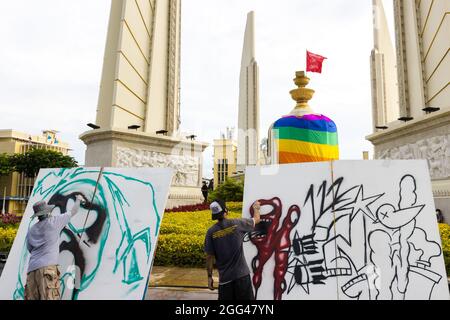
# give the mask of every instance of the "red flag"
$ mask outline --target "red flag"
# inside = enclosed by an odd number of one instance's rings
[[[327,58],[307,51],[307,65],[306,69],[307,73],[309,71],[319,73],[323,72],[322,71],[322,64],[325,59],[327,59]]]

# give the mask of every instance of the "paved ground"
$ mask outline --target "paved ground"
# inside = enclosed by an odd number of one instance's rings
[[[180,287],[207,288],[207,276],[206,269],[200,268],[191,268],[169,267],[165,267],[153,266],[150,278],[150,286],[156,286],[171,287],[173,286]],[[218,281],[216,270],[212,276],[217,287]]]
[[[212,291],[207,288],[207,278],[206,269],[196,268],[162,267],[153,266],[150,278],[149,288],[147,293],[146,300],[217,300],[218,294],[217,289]],[[215,284],[217,288],[218,280],[216,273],[213,277]]]
[[[218,294],[217,290],[212,291],[208,289],[200,289],[181,287],[149,287],[145,300],[218,300]]]

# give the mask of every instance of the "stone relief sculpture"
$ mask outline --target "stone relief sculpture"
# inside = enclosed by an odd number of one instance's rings
[[[119,147],[117,150],[117,167],[169,167],[176,170],[172,183],[172,185],[179,186],[189,186],[196,187],[199,183],[199,173],[200,167],[199,158],[190,156],[172,155],[168,155],[158,152]]]
[[[449,143],[450,139],[450,135],[446,135],[442,136],[437,136],[420,140],[415,143],[383,150],[379,151],[376,158],[381,159],[390,159],[394,160],[399,159],[405,160],[414,159],[427,159],[431,177],[434,179],[446,178],[450,176],[450,147]]]

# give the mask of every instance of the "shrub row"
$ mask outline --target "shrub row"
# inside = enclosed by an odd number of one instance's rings
[[[176,234],[173,233],[169,234],[160,234],[158,241],[158,244],[154,264],[158,266],[180,266],[199,267],[203,267],[205,264],[203,249],[204,236],[196,234],[189,235],[185,234]]]
[[[177,212],[193,212],[198,211],[205,210],[209,209],[209,203],[203,203],[199,204],[191,205],[186,205],[180,206],[165,210],[166,213]]]
[[[210,205],[209,201],[208,203],[204,203],[192,205],[188,205],[180,206],[174,208],[168,209],[165,210],[165,213],[182,212],[193,212],[200,211],[209,210],[210,206]],[[241,211],[242,207],[242,203],[240,202],[227,202],[227,206],[230,211]]]
[[[18,226],[10,226],[6,227],[0,227],[0,252],[8,252],[12,246],[14,240],[18,229]]]

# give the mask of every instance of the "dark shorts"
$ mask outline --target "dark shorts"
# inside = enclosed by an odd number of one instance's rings
[[[253,289],[251,283],[250,275],[248,275],[223,285],[219,285],[219,293],[218,300],[254,300]]]

